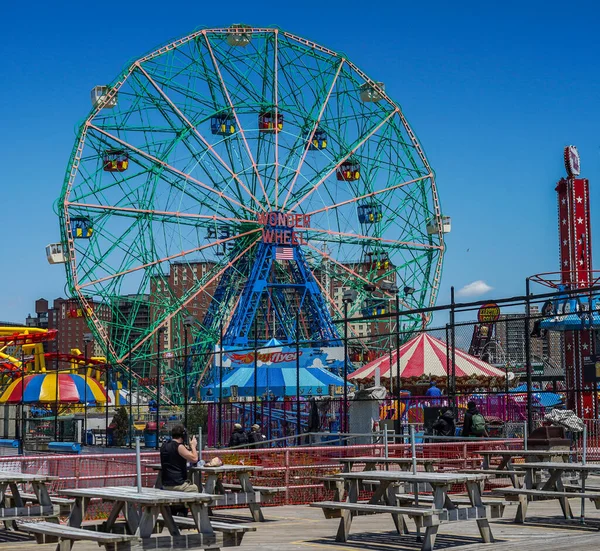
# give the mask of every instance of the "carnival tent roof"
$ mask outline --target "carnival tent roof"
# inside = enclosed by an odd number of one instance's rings
[[[439,377],[447,377],[449,372],[448,359],[449,354],[446,343],[424,332],[418,335],[400,347],[400,377],[405,378],[426,376]],[[465,376],[470,377],[477,376],[504,377],[504,372],[487,363],[456,348],[455,353],[456,376],[461,377]],[[376,369],[379,368],[381,378],[390,378],[390,354],[386,354],[360,368],[349,375],[349,379],[356,380],[374,379]],[[396,377],[397,352],[394,348],[391,354],[392,376]]]
[[[257,393],[259,397],[267,393],[280,397],[286,395],[296,395],[297,389],[296,383],[297,371],[294,366],[268,365],[259,365],[256,371]],[[343,388],[344,379],[322,367],[300,367],[299,372],[300,383],[299,394],[304,397],[322,395],[327,395],[329,391],[329,385],[335,385],[336,389]],[[231,387],[236,385],[238,396],[254,396],[254,365],[246,367],[240,367],[231,372],[224,375],[222,385],[224,398],[231,396]],[[220,392],[220,386],[218,382],[202,387],[202,399],[218,399]]]
[[[24,379],[20,377],[12,382],[0,398],[0,403],[44,403],[51,403],[57,401],[61,403],[83,403],[84,401],[102,403],[106,402],[106,394],[103,385],[91,377],[70,373],[59,373],[57,379],[57,373],[38,373],[24,376]]]

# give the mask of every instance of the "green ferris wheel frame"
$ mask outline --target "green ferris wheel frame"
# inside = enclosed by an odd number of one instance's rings
[[[357,300],[350,306],[349,315],[359,316],[392,299],[396,288],[412,290],[400,298],[404,309],[434,306],[440,282],[444,249],[444,227],[434,174],[399,105],[387,96],[383,84],[372,80],[345,56],[281,29],[234,25],[228,28],[202,29],[166,45],[130,64],[110,85],[95,88],[94,107],[80,127],[58,204],[69,291],[80,300],[94,335],[105,344],[108,359],[126,369],[133,364],[138,375],[153,363],[159,327],[169,328],[161,347],[169,359],[182,356],[187,337],[199,352],[210,352],[219,338],[219,321],[228,321],[248,275],[262,230],[261,214],[279,212],[309,217],[301,247],[335,319],[342,317],[341,303],[334,295],[347,287],[357,291]],[[204,324],[204,312],[214,297],[216,284],[227,271],[233,291],[218,304],[210,323]],[[183,361],[169,360],[169,378],[175,383],[182,377]],[[407,316],[402,323],[409,331],[429,322],[421,316]],[[201,361],[193,368],[195,377],[207,367]],[[173,276],[187,281],[173,290]],[[149,323],[140,322],[142,311],[148,311]],[[282,266],[277,277],[286,277]]]

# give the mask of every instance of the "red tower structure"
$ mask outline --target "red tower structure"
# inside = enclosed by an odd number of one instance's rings
[[[580,158],[576,146],[567,146],[564,151],[564,157],[567,177],[560,180],[556,187],[558,202],[560,246],[561,281],[567,290],[587,288],[592,284],[592,261],[589,186],[588,179],[580,178]],[[575,411],[578,416],[584,418],[596,418],[598,413],[595,397],[596,377],[589,377],[584,367],[585,359],[595,356],[595,341],[593,328],[564,332],[564,359],[567,393],[567,407]]]

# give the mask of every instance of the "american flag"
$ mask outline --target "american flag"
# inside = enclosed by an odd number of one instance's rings
[[[291,247],[277,247],[276,252],[276,260],[292,260],[294,259],[293,250]]]

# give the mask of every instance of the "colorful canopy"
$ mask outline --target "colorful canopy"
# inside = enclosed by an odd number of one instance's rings
[[[0,398],[0,403],[19,403],[23,401],[27,403],[51,403],[57,401],[56,391],[57,385],[57,373],[39,373],[25,376],[23,381],[20,377],[12,382]],[[87,392],[86,388],[86,377],[82,375],[69,373],[58,373],[58,403],[83,403],[86,399],[88,403],[97,402],[106,402],[106,394],[104,388],[98,381],[91,377],[87,377]]]
[[[447,377],[450,371],[447,359],[449,355],[446,343],[426,333],[421,333],[400,347],[400,377],[405,378],[426,376],[439,377]],[[455,353],[456,377],[486,376],[493,377],[504,377],[504,372],[487,363],[456,348]],[[390,354],[387,354],[367,364],[350,374],[349,379],[354,380],[360,380],[373,379],[377,368],[379,368],[381,378],[390,378]],[[395,348],[391,353],[392,377],[396,377],[397,356]]]
[[[259,397],[268,394],[272,394],[277,397],[296,395],[296,369],[292,367],[283,367],[276,365],[259,365],[257,369],[257,393]],[[299,371],[300,379],[299,393],[302,397],[324,395],[329,395],[329,385],[335,385],[335,394],[341,394],[343,390],[344,380],[326,369],[318,367],[312,368],[301,367]],[[254,365],[247,367],[241,367],[223,375],[223,389],[222,393],[224,397],[231,397],[231,386],[237,386],[237,396],[254,396]],[[202,388],[201,395],[203,399],[214,399],[218,400],[220,392],[220,386],[217,382]]]

